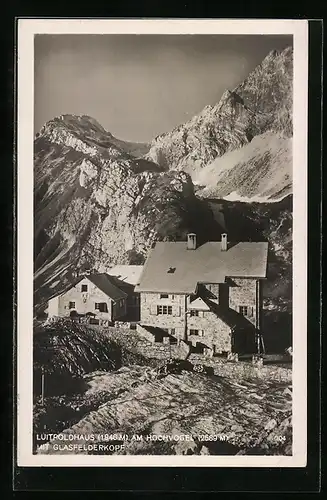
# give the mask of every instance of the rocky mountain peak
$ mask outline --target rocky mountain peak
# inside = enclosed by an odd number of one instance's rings
[[[165,170],[145,158],[137,158],[125,149],[125,143],[116,139],[89,117],[76,117],[72,115],[65,115],[49,121],[41,130],[34,143],[35,189],[35,265],[36,302],[41,303],[40,293],[45,298],[66,285],[72,274],[87,268],[105,271],[116,264],[134,264],[143,263],[149,249],[155,240],[186,238],[186,233],[192,230],[205,230],[205,224],[199,219],[208,217],[208,212],[202,202],[196,199],[193,184],[189,175],[183,171]]]
[[[207,106],[197,115],[187,122],[177,127],[170,132],[161,135],[152,141],[147,158],[157,163],[166,169],[170,168],[188,171],[192,175],[194,171],[198,171],[216,158],[221,156],[227,152],[243,146],[250,142],[254,136],[270,131],[283,133],[287,137],[292,136],[292,48],[288,48],[283,51],[271,51],[267,56],[250,74],[242,83],[232,90],[226,89],[218,103],[213,106]]]

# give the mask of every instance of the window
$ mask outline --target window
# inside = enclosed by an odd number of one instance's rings
[[[81,287],[81,291],[83,292],[87,292],[88,290],[88,285],[86,284],[82,284]]]
[[[95,303],[95,310],[99,310],[99,312],[108,312],[107,303]]]
[[[160,299],[169,298],[169,295],[167,294],[160,294]]]
[[[160,315],[172,315],[172,306],[159,306],[158,304],[157,309],[157,314]]]
[[[239,313],[245,316],[249,315],[248,314],[248,307],[246,306],[239,306]]]
[[[199,334],[199,330],[195,329],[190,329],[189,332],[190,335],[197,335]]]
[[[197,310],[190,310],[190,316],[199,316],[199,311]]]
[[[123,307],[124,305],[124,299],[121,299],[119,303],[120,307]]]
[[[175,335],[175,328],[171,328],[170,331],[170,333],[171,335]]]
[[[245,316],[252,317],[253,315],[253,307],[251,306],[239,306],[239,313]]]
[[[71,309],[75,308],[75,302],[69,302],[69,309]]]

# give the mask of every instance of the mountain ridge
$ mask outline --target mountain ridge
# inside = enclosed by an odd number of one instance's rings
[[[270,203],[289,196],[291,192],[291,132],[290,95],[291,48],[278,54],[270,53],[238,88],[242,88],[243,96],[227,89],[216,106],[207,106],[187,123],[192,132],[190,138],[184,124],[156,138],[150,145],[130,143],[116,138],[90,116],[62,115],[46,123],[37,135],[34,142],[35,222],[35,304],[39,306],[68,283],[72,275],[91,268],[103,273],[115,264],[142,264],[155,240],[168,240],[172,241],[185,240],[187,232],[197,232],[200,241],[206,239],[218,240],[224,228],[216,209],[212,209],[210,198],[226,198],[224,204],[241,220],[243,207],[234,202],[239,198],[248,201],[260,199]],[[255,204],[247,206],[249,231],[261,238],[267,238],[274,255],[276,240],[283,251],[283,245],[288,243],[291,215],[279,215],[272,205],[269,209],[264,203],[259,211]],[[236,238],[247,237],[233,216],[229,218],[239,229],[234,232]],[[261,211],[268,225],[268,231],[262,231]],[[285,219],[286,229],[279,237],[281,217]],[[280,258],[289,266],[289,252]],[[273,213],[270,232],[267,213]],[[253,112],[254,107],[259,118],[253,123]],[[163,139],[165,143],[163,150],[156,147]],[[201,165],[189,162],[197,159],[200,154]],[[189,147],[195,140],[196,145],[190,154]],[[154,150],[161,160],[152,157]],[[275,109],[281,109],[281,113],[271,113]],[[228,233],[234,229],[229,224]],[[277,79],[279,87],[273,85]]]
[[[244,81],[232,90],[226,90],[217,104],[205,106],[202,111],[186,122],[177,126],[171,131],[156,137],[152,142],[146,157],[166,169],[184,170],[196,181],[201,174],[201,170],[216,160],[231,152],[248,146],[256,136],[263,135],[268,132],[288,138],[292,137],[292,49],[289,47],[282,51],[271,51],[262,62],[250,74]],[[288,161],[285,166],[281,165],[287,175],[291,178],[291,169]],[[214,183],[214,179],[208,179],[207,187]],[[284,195],[291,193],[291,185],[288,190]],[[265,172],[264,164],[260,168]],[[221,195],[218,189],[217,197]],[[227,195],[235,190],[231,189]]]

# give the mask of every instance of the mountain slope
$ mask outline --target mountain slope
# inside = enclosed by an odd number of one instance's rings
[[[201,169],[194,177],[194,183],[200,186],[206,186],[202,189],[198,188],[197,196],[224,198],[228,200],[253,201],[277,201],[292,192],[292,139],[277,133],[266,132],[253,138],[252,142],[242,147],[226,153]]]
[[[184,239],[188,231],[196,231],[201,239],[209,229],[217,226],[207,205],[196,198],[190,177],[183,172],[164,172],[156,165],[144,159],[136,159],[118,147],[108,134],[89,117],[77,117],[66,115],[50,122],[43,128],[35,141],[34,159],[35,163],[35,303],[41,304],[51,295],[63,289],[71,279],[72,274],[89,268],[104,272],[115,264],[142,263],[153,242],[158,239]]]
[[[177,127],[169,133],[160,135],[151,143],[151,147],[146,157],[166,169],[174,169],[183,170],[191,174],[192,178],[196,181],[202,169],[221,156],[222,162],[212,165],[213,179],[206,175],[206,186],[211,186],[217,180],[214,171],[219,169],[223,163],[224,155],[235,150],[247,147],[246,154],[251,158],[249,150],[255,137],[269,132],[285,138],[290,138],[292,134],[292,49],[288,48],[281,52],[272,51],[254,71],[239,85],[232,91],[226,90],[219,102],[213,106],[207,106],[197,115],[187,122]],[[255,153],[259,143],[253,145],[253,155],[264,155],[264,142],[260,152]],[[270,168],[274,169],[268,160],[264,175],[270,176]],[[290,175],[289,162],[285,160],[285,176]],[[231,174],[236,177],[238,172]]]

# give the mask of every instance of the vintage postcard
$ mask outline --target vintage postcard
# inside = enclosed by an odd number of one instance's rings
[[[19,466],[51,466],[304,467],[306,463],[306,409],[307,127],[308,49],[307,20],[92,20],[20,19],[18,23],[17,98],[18,217],[17,394],[17,453]]]

